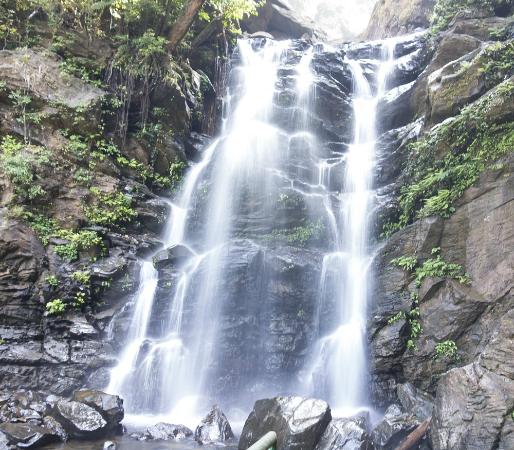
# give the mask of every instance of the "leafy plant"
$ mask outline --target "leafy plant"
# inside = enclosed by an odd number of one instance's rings
[[[436,344],[435,348],[436,354],[436,358],[441,358],[456,359],[458,355],[458,349],[456,343],[452,340],[447,340]]]
[[[45,280],[47,284],[53,287],[57,287],[59,285],[59,281],[57,277],[54,275],[48,275]]]
[[[131,207],[132,199],[120,192],[108,193],[104,193],[96,188],[91,188],[90,191],[95,198],[95,205],[85,207],[85,214],[89,221],[93,224],[108,226],[117,225],[130,222],[133,218],[137,216],[137,212]]]
[[[66,309],[66,305],[63,303],[61,299],[54,299],[48,302],[47,302],[45,307],[48,314],[51,315],[59,315],[63,313]]]
[[[90,281],[90,272],[88,271],[76,271],[71,274],[71,279],[83,285],[89,285]]]

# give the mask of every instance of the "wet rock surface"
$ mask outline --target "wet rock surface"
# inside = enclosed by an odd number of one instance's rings
[[[94,439],[101,436],[113,433],[117,430],[124,415],[122,400],[118,397],[109,395],[99,391],[88,390],[75,392],[72,400],[33,391],[20,391],[13,394],[1,393],[0,410],[0,430],[10,445],[15,445],[19,448],[36,448],[54,442],[65,442],[69,439],[77,438],[82,439]]]
[[[368,414],[364,414],[360,416],[348,418],[333,418],[325,430],[320,440],[314,449],[318,450],[371,450],[373,447],[369,433],[370,427]]]
[[[244,425],[239,442],[239,450],[245,450],[269,431],[275,431],[277,435],[277,448],[286,449],[300,449],[305,450],[315,448],[319,442],[331,420],[331,413],[328,404],[321,400],[298,397],[275,397],[277,398],[258,400],[255,404],[253,410]],[[327,442],[332,440],[329,435]]]
[[[221,409],[215,405],[211,410],[196,428],[194,435],[194,439],[201,445],[215,443],[221,443],[235,438],[227,418]]]

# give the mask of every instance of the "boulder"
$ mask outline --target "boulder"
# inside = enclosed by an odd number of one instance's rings
[[[232,439],[234,436],[230,425],[225,415],[218,406],[215,405],[207,415],[196,428],[194,435],[195,440],[200,444],[219,443]]]
[[[56,418],[64,427],[66,431],[72,437],[79,438],[94,437],[105,434],[110,429],[107,422],[98,411],[91,407],[80,402],[64,400],[61,400],[56,403],[55,414]]]
[[[159,251],[153,258],[154,265],[157,269],[161,269],[183,263],[193,256],[193,252],[186,246],[178,244],[170,247],[166,249]]]
[[[323,400],[290,396],[292,397],[280,397],[258,400],[255,404],[253,410],[245,422],[238,446],[239,450],[245,450],[269,431],[275,431],[277,435],[277,448],[284,450],[310,450],[316,447],[331,420],[331,412],[328,404]]]
[[[438,123],[449,117],[456,115],[462,107],[470,103],[482,95],[486,90],[487,86],[485,80],[485,75],[482,68],[484,60],[479,56],[475,58],[477,51],[473,51],[454,61],[447,64],[440,69],[432,73],[428,78],[428,124],[430,125]]]
[[[45,428],[33,425],[21,423],[4,423],[0,425],[0,432],[6,437],[9,444],[14,445],[20,448],[36,448],[52,442],[58,441],[59,437],[51,431]],[[2,446],[0,438],[0,448]]]
[[[399,406],[393,403],[386,411],[383,418],[375,427],[372,432],[372,441],[376,448],[394,449],[421,423],[413,415],[403,412]]]
[[[327,427],[315,449],[316,450],[364,450],[371,449],[371,441],[368,432],[370,425],[368,414],[358,416],[349,418],[341,418],[333,419]]]
[[[77,402],[83,403],[93,408],[100,413],[107,423],[107,426],[111,428],[116,428],[123,419],[124,415],[123,400],[118,396],[105,393],[101,391],[93,390],[79,390],[74,392],[72,399]]]

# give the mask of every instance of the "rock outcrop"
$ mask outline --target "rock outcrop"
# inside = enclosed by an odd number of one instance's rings
[[[366,31],[363,33],[362,38],[370,40],[375,39],[380,39],[407,34],[417,30],[426,28],[428,27],[433,8],[436,2],[435,0],[378,0],[376,4]]]
[[[242,25],[243,30],[251,34],[262,31],[269,33],[274,37],[278,39],[290,38],[288,39],[312,38],[323,39],[325,35],[310,18],[303,17],[296,12],[286,3],[279,0],[266,0],[262,6],[260,7],[256,16],[245,19]]]

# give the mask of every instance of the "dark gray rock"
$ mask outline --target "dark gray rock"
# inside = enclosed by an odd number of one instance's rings
[[[252,33],[263,31],[267,32],[279,39],[288,38],[297,39],[303,37],[304,35],[312,37],[323,37],[324,33],[318,29],[315,23],[310,19],[301,16],[290,8],[288,4],[279,0],[266,0],[259,10],[258,15],[244,20],[242,24],[243,30]]]
[[[201,444],[220,443],[235,438],[228,420],[223,412],[215,405],[207,415],[196,428],[194,435],[195,440]]]
[[[397,396],[404,410],[414,415],[418,420],[423,421],[431,417],[433,412],[434,404],[434,400],[432,396],[418,389],[410,383],[399,384],[397,388]]]
[[[93,390],[80,390],[74,392],[72,400],[83,403],[93,408],[100,413],[107,423],[107,427],[116,428],[123,419],[124,415],[123,400],[118,396],[105,393],[101,391]]]
[[[369,434],[370,423],[368,414],[364,414],[359,416],[348,418],[334,418],[327,427],[315,449],[316,450],[371,450],[372,446],[371,440]]]
[[[159,269],[165,268],[171,266],[177,266],[189,259],[193,254],[191,250],[187,247],[183,245],[176,245],[160,251],[153,257],[153,261],[156,268]]]
[[[9,444],[14,445],[20,448],[36,448],[52,442],[58,441],[59,437],[49,430],[45,428],[33,425],[20,423],[4,423],[0,425],[0,430],[5,436]]]
[[[239,442],[238,450],[245,450],[269,431],[275,431],[278,437],[277,448],[288,450],[294,449],[301,450],[309,450],[315,448],[321,438],[331,419],[331,413],[328,404],[322,400],[297,397],[275,397],[277,398],[258,400],[255,404],[253,410],[246,421]]]

